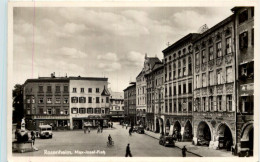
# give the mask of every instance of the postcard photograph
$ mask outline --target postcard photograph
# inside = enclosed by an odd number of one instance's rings
[[[50,6],[32,2],[26,5],[9,4],[9,44],[11,48],[8,53],[9,69],[9,106],[8,125],[10,156],[15,158],[42,157],[169,157],[189,158],[191,160],[195,157],[224,157],[241,159],[245,157],[247,160],[258,155],[255,151],[257,137],[254,134],[254,47],[255,9],[254,5],[193,6],[112,6],[87,6],[60,5]]]

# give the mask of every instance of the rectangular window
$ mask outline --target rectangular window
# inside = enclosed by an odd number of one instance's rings
[[[68,103],[68,98],[64,98],[64,102],[62,103]]]
[[[248,20],[248,10],[246,10],[242,12],[239,14],[239,24],[240,24]]]
[[[248,31],[244,32],[239,35],[239,49],[242,50],[247,48],[248,46]]]
[[[172,103],[170,101],[169,106],[169,112],[172,113]]]
[[[202,87],[206,87],[206,73],[203,73],[202,76]]]
[[[77,114],[78,112],[78,108],[72,108],[71,111],[72,114]]]
[[[205,63],[206,63],[206,55],[205,50],[202,50],[202,64]]]
[[[188,93],[192,93],[192,83],[188,83]]]
[[[67,115],[68,115],[68,109],[64,109],[64,114]]]
[[[178,94],[182,94],[181,89],[181,85],[179,85]]]
[[[45,114],[43,112],[43,108],[40,108],[39,110],[39,114]]]
[[[96,88],[96,93],[99,93],[99,88]]]
[[[34,103],[35,103],[35,99],[33,95],[31,98],[31,102]]]
[[[60,114],[60,109],[56,109],[56,115],[60,115],[61,113]]]
[[[213,111],[214,109],[213,100],[213,96],[210,96],[209,99],[209,105],[210,111]]]
[[[174,86],[174,95],[178,94],[176,92],[176,86]]]
[[[172,88],[170,84],[169,89],[169,96],[172,96]]]
[[[199,65],[200,64],[199,57],[199,53],[196,53],[195,55],[195,59],[196,65]]]
[[[217,56],[218,57],[222,57],[222,51],[221,42],[219,42],[216,44]]]
[[[183,76],[187,75],[186,74],[186,67],[183,67]]]
[[[196,88],[199,88],[199,81],[200,83],[199,79],[199,75],[196,75]]]
[[[98,97],[96,97],[96,103],[100,103],[100,98]]]
[[[79,103],[86,103],[86,97],[79,97]]]
[[[93,108],[87,108],[87,113],[89,114],[93,114]]]
[[[79,108],[79,113],[81,114],[85,114],[86,113],[86,109],[84,108]]]
[[[92,103],[92,97],[88,97],[88,103]]]
[[[213,60],[214,59],[213,46],[209,47],[209,60]]]
[[[52,114],[52,109],[47,109],[47,114],[50,115]]]
[[[226,70],[226,79],[228,83],[231,82],[233,82],[233,78],[232,71],[233,70],[231,66],[229,67],[227,67]]]
[[[232,111],[232,95],[227,95],[226,97],[227,111]]]
[[[51,92],[51,86],[47,86],[47,92]]]
[[[68,86],[64,86],[64,92],[68,92]]]
[[[186,84],[183,84],[183,93],[186,94]]]
[[[77,92],[77,88],[73,88],[73,93],[76,93]]]
[[[176,101],[174,101],[174,112],[177,112],[177,108]]]
[[[39,86],[39,92],[43,92],[43,86]]]
[[[217,96],[217,105],[218,111],[222,111],[222,96]]]
[[[92,93],[92,88],[88,88],[88,93]]]
[[[214,85],[214,75],[213,71],[209,71],[209,84],[210,86]]]
[[[182,76],[181,75],[181,69],[178,69],[178,77]]]
[[[192,101],[189,101],[188,104],[188,112],[192,112]]]
[[[168,113],[168,106],[166,102],[165,107],[165,113]]]
[[[217,84],[222,84],[223,83],[223,79],[222,70],[220,69],[218,70],[217,71]]]
[[[78,97],[71,97],[71,103],[78,103]]]
[[[171,72],[169,72],[169,80],[171,80]]]
[[[178,104],[178,112],[181,112],[182,110],[182,105],[180,101]]]
[[[52,98],[47,98],[47,103],[50,104],[52,103]]]
[[[106,103],[109,103],[109,97],[106,97]]]
[[[56,98],[55,103],[61,103],[60,98]]]
[[[230,37],[226,39],[226,54],[230,54],[232,51],[232,50],[231,46],[232,48],[231,43],[231,37]]]
[[[206,111],[206,97],[202,97],[202,111]]]
[[[242,102],[242,112],[244,113],[248,113],[252,114],[254,111],[254,106],[253,101],[254,103],[254,98],[250,96],[245,96],[241,98]]]
[[[39,98],[39,102],[37,103],[43,104],[44,100],[43,102],[43,98]]]
[[[60,86],[56,86],[55,90],[56,92],[60,92]]]
[[[84,93],[84,88],[81,88],[81,93]]]

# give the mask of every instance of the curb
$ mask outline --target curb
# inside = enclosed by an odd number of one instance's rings
[[[195,155],[199,157],[204,157],[200,155],[190,151],[187,151],[187,152]],[[146,135],[155,139],[159,140],[159,139],[155,137],[145,133],[145,135]],[[182,149],[178,146],[176,145],[174,146],[181,150]]]

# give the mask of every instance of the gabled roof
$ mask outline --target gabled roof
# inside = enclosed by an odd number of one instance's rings
[[[110,96],[110,93],[106,87],[104,85],[104,88],[101,94],[103,96]]]

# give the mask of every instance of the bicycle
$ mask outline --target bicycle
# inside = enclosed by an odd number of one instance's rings
[[[108,148],[109,146],[113,146],[114,145],[114,141],[109,142],[108,140],[107,143]]]

